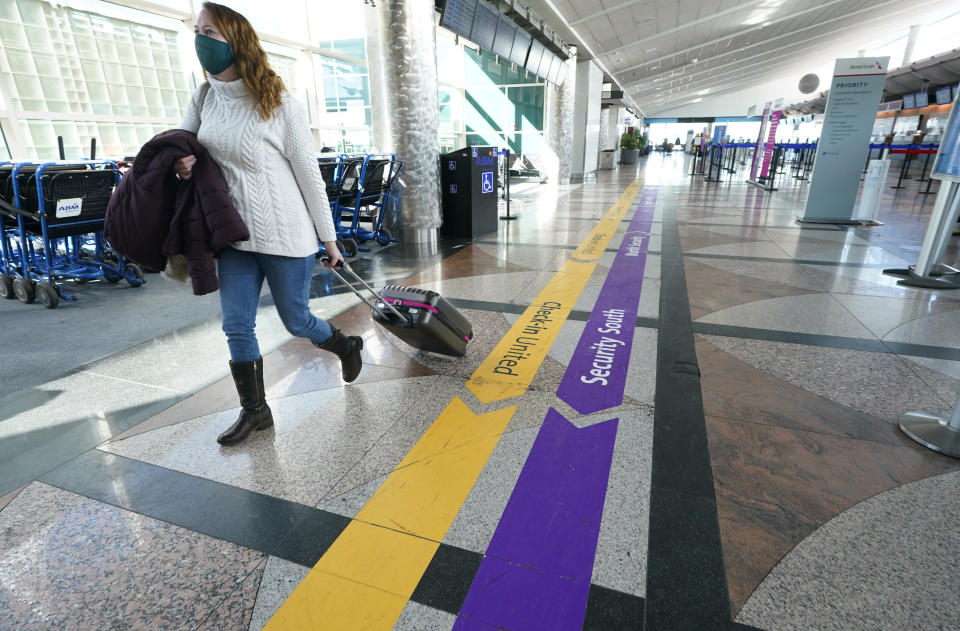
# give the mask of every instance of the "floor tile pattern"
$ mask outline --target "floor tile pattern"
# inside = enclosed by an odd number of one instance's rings
[[[551,626],[607,630],[680,627],[660,623],[681,620],[702,629],[922,629],[960,626],[957,577],[950,562],[960,551],[956,528],[960,462],[916,445],[896,427],[904,410],[949,411],[960,389],[960,293],[904,289],[881,269],[913,263],[932,202],[907,191],[884,193],[880,227],[801,226],[794,220],[808,186],[790,179],[773,194],[732,179],[717,186],[689,176],[687,158],[648,156],[635,170],[601,173],[596,181],[565,187],[530,185],[517,188],[513,203],[521,218],[475,240],[444,240],[434,253],[397,244],[353,260],[353,267],[376,285],[390,281],[431,288],[461,304],[476,333],[463,359],[420,353],[377,326],[363,305],[326,272],[313,279],[311,307],[335,326],[364,337],[364,368],[356,382],[344,386],[336,358],[286,334],[266,292],[262,298],[261,336],[268,398],[277,424],[236,447],[222,448],[213,440],[237,415],[236,392],[227,371],[225,346],[216,317],[98,361],[74,373],[0,399],[0,629],[96,628],[261,629],[403,460],[455,396],[478,418],[509,406],[518,406],[447,530],[420,541],[436,551],[398,614],[394,629],[449,629],[465,623],[463,608],[550,408],[581,429],[618,419],[595,550],[578,587],[579,605]],[[638,176],[643,188],[659,187],[623,405],[583,417],[556,396],[632,217],[624,215],[525,395],[485,405],[463,384]],[[539,567],[512,574],[548,579]]]
[[[0,513],[0,549],[5,550],[0,565],[0,628],[24,630],[122,628],[176,629],[197,628],[223,607],[232,619],[249,615],[262,571],[262,554],[37,483],[33,483]]]

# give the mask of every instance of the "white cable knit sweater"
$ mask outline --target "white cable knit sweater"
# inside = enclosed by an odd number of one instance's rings
[[[318,241],[334,241],[336,236],[324,182],[318,168],[313,138],[308,125],[305,107],[284,92],[282,104],[267,122],[261,119],[243,81],[221,82],[209,77],[210,88],[205,98],[201,116],[197,116],[198,90],[190,102],[181,128],[195,133],[222,170],[232,200],[250,232],[251,240],[232,244],[238,250],[291,257],[306,257],[318,252]]]

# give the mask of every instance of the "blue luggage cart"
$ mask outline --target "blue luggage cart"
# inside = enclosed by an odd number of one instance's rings
[[[143,270],[137,265],[127,263],[106,244],[102,232],[106,208],[120,177],[118,166],[112,161],[83,160],[72,162],[21,162],[0,164],[0,191],[9,197],[0,200],[0,208],[7,219],[15,219],[15,226],[5,223],[3,251],[5,260],[0,292],[8,286],[15,297],[28,304],[36,300],[49,309],[55,308],[61,299],[76,300],[75,296],[65,293],[58,281],[68,279],[79,283],[99,279],[114,283],[124,279],[135,288],[143,284]]]
[[[343,228],[349,236],[359,243],[364,243],[372,239],[383,245],[397,241],[387,229],[383,228],[384,210],[388,203],[392,188],[402,169],[402,161],[397,161],[394,154],[370,154],[365,156],[361,164],[344,172],[341,194],[338,205],[339,212],[335,216],[335,223],[341,227],[345,221],[349,221],[349,226]],[[360,226],[361,219],[367,221],[371,224],[370,230]]]

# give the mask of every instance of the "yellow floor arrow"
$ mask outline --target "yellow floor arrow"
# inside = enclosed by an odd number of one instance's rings
[[[322,629],[390,629],[394,625],[516,410],[512,407],[481,415],[474,414],[459,397],[455,397],[339,537],[265,627],[268,631]]]

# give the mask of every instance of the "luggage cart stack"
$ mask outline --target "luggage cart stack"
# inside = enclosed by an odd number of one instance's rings
[[[344,172],[338,209],[334,216],[338,230],[346,230],[346,236],[361,244],[373,239],[382,245],[397,241],[387,229],[383,228],[384,212],[390,197],[392,188],[402,169],[403,163],[392,154],[369,154],[364,157],[360,165],[353,164]],[[361,221],[369,223],[370,229],[360,226]],[[344,222],[349,222],[348,226],[343,226]]]
[[[102,279],[113,284],[125,279],[134,288],[143,284],[143,270],[137,265],[127,263],[108,247],[103,237],[103,225],[107,206],[120,177],[120,170],[115,162],[101,160],[84,160],[72,162],[0,162],[0,212],[3,216],[2,273],[0,277],[0,294],[8,298],[16,297],[27,304],[37,301],[47,308],[54,309],[61,299],[76,300],[75,296],[66,293],[59,281],[70,280],[79,283]]]
[[[326,186],[326,192],[330,205],[337,236],[337,243],[339,251],[346,257],[356,256],[359,250],[357,242],[351,235],[349,228],[342,227],[340,219],[341,213],[340,209],[342,201],[347,197],[355,195],[357,187],[357,173],[363,161],[363,157],[352,157],[345,154],[341,154],[335,157],[327,158],[318,158],[319,167]]]

